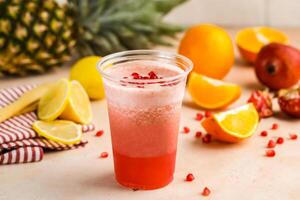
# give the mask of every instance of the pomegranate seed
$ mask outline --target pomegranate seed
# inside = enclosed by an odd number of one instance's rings
[[[107,158],[108,157],[108,153],[107,152],[103,152],[100,154],[100,158]]]
[[[278,144],[283,144],[284,142],[284,138],[280,137],[279,136],[276,142]]]
[[[205,196],[209,196],[211,192],[209,188],[207,187],[205,187],[202,192],[202,195]]]
[[[187,175],[185,180],[189,182],[193,181],[195,178],[192,173],[190,173]]]
[[[188,133],[190,132],[190,129],[187,127],[183,127],[183,133],[187,134]]]
[[[269,140],[267,147],[268,148],[274,148],[276,145],[275,141],[273,140]]]
[[[278,129],[279,125],[276,123],[274,123],[271,128],[273,130],[274,130]]]
[[[100,130],[96,132],[95,136],[98,137],[102,136],[104,132],[103,130]]]
[[[203,118],[203,114],[201,113],[197,113],[196,115],[196,119],[197,121],[201,121]]]
[[[275,150],[271,149],[267,150],[266,151],[266,156],[269,157],[274,157],[276,154]]]
[[[139,88],[144,88],[144,86],[138,85],[138,86],[135,87]]]
[[[148,75],[150,78],[151,79],[158,79],[158,77],[155,72],[151,71],[148,73]]]
[[[210,134],[206,134],[202,139],[202,142],[207,144],[208,143],[212,142],[211,141],[211,135]]]
[[[207,118],[211,116],[213,114],[209,111],[205,111],[205,117]]]
[[[290,134],[290,139],[292,140],[296,140],[298,138],[297,134]]]
[[[199,138],[202,137],[202,132],[201,131],[197,131],[195,135],[195,137]]]
[[[265,131],[263,131],[259,134],[263,137],[266,137],[268,134],[268,132],[264,130]]]
[[[139,79],[140,77],[141,76],[137,73],[135,72],[130,75],[135,79]]]

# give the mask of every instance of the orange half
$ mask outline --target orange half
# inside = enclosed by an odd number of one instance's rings
[[[253,104],[250,103],[231,110],[215,114],[208,118],[207,118],[201,123],[204,129],[214,137],[215,139],[226,142],[232,142],[232,143],[241,141],[244,139],[248,138],[253,135],[257,128],[259,121],[259,116]]]
[[[288,39],[286,35],[282,32],[273,28],[267,27],[249,27],[251,28],[246,28],[241,30],[237,33],[236,40],[237,45],[241,55],[247,62],[254,63],[257,55],[261,48],[267,44],[274,42],[276,42],[286,44],[288,43]]]
[[[189,78],[188,86],[188,90],[194,102],[198,105],[203,108],[210,109],[218,109],[223,108],[229,105],[239,98],[241,94],[241,88],[237,85],[214,79],[193,72]]]

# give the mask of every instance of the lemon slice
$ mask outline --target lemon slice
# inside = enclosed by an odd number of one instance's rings
[[[194,102],[199,106],[203,108],[210,109],[216,109],[223,108],[229,105],[235,101],[239,98],[241,94],[241,90],[240,86],[215,79],[210,78],[193,72],[189,77],[188,86],[188,90]]]
[[[92,118],[92,113],[91,106],[88,95],[82,85],[77,81],[71,81],[70,85],[71,91],[71,93],[67,101],[67,104],[65,109],[61,115],[60,116],[61,119],[64,119],[69,120],[83,124],[86,124],[91,122]]]
[[[43,121],[37,121],[33,123],[33,129],[40,135],[50,140],[63,143],[64,144],[74,144],[78,143],[81,139],[82,134],[81,127],[78,125],[70,121],[64,120],[57,120],[49,122]]]
[[[206,131],[212,135],[216,139],[227,142],[238,142],[253,135],[257,128],[259,121],[259,116],[253,104],[252,103],[227,111],[215,114],[208,118],[203,121],[202,125]]]
[[[47,121],[51,121],[57,118],[64,110],[67,104],[67,101],[70,95],[70,85],[67,79],[62,79],[58,81],[42,96],[42,97],[39,102],[38,109],[38,115],[39,119]]]

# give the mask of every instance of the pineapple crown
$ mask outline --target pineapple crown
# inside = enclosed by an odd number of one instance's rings
[[[78,52],[82,55],[91,55],[95,54],[100,55],[105,55],[114,52],[129,49],[137,49],[150,48],[153,44],[170,45],[168,41],[168,37],[174,37],[177,32],[182,31],[182,27],[163,22],[163,16],[170,12],[176,6],[186,1],[187,0],[96,0],[68,0],[68,6],[72,16],[74,16],[74,28],[77,29],[73,32],[77,42]]]

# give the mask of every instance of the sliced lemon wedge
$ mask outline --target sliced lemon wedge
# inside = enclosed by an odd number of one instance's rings
[[[67,79],[61,79],[54,84],[41,98],[39,102],[38,109],[38,115],[39,119],[47,121],[51,121],[54,120],[64,111],[68,101],[68,99],[70,95],[70,85]]]
[[[80,142],[82,135],[81,127],[78,125],[70,121],[64,120],[57,120],[53,121],[49,121],[51,122],[43,121],[37,121],[33,123],[33,129],[40,135],[48,139],[53,141],[58,142],[65,144],[75,144],[79,142]]]
[[[64,119],[73,121],[78,123],[85,124],[90,123],[92,119],[92,113],[91,106],[88,95],[82,85],[77,81],[71,81],[70,85],[71,91],[71,93],[67,101],[67,105],[66,105],[65,109],[60,116],[61,119]]]
[[[202,124],[203,128],[209,133],[216,139],[227,142],[238,142],[253,135],[257,128],[259,121],[259,116],[253,104],[250,103],[231,110],[215,114],[208,118],[203,121]]]

